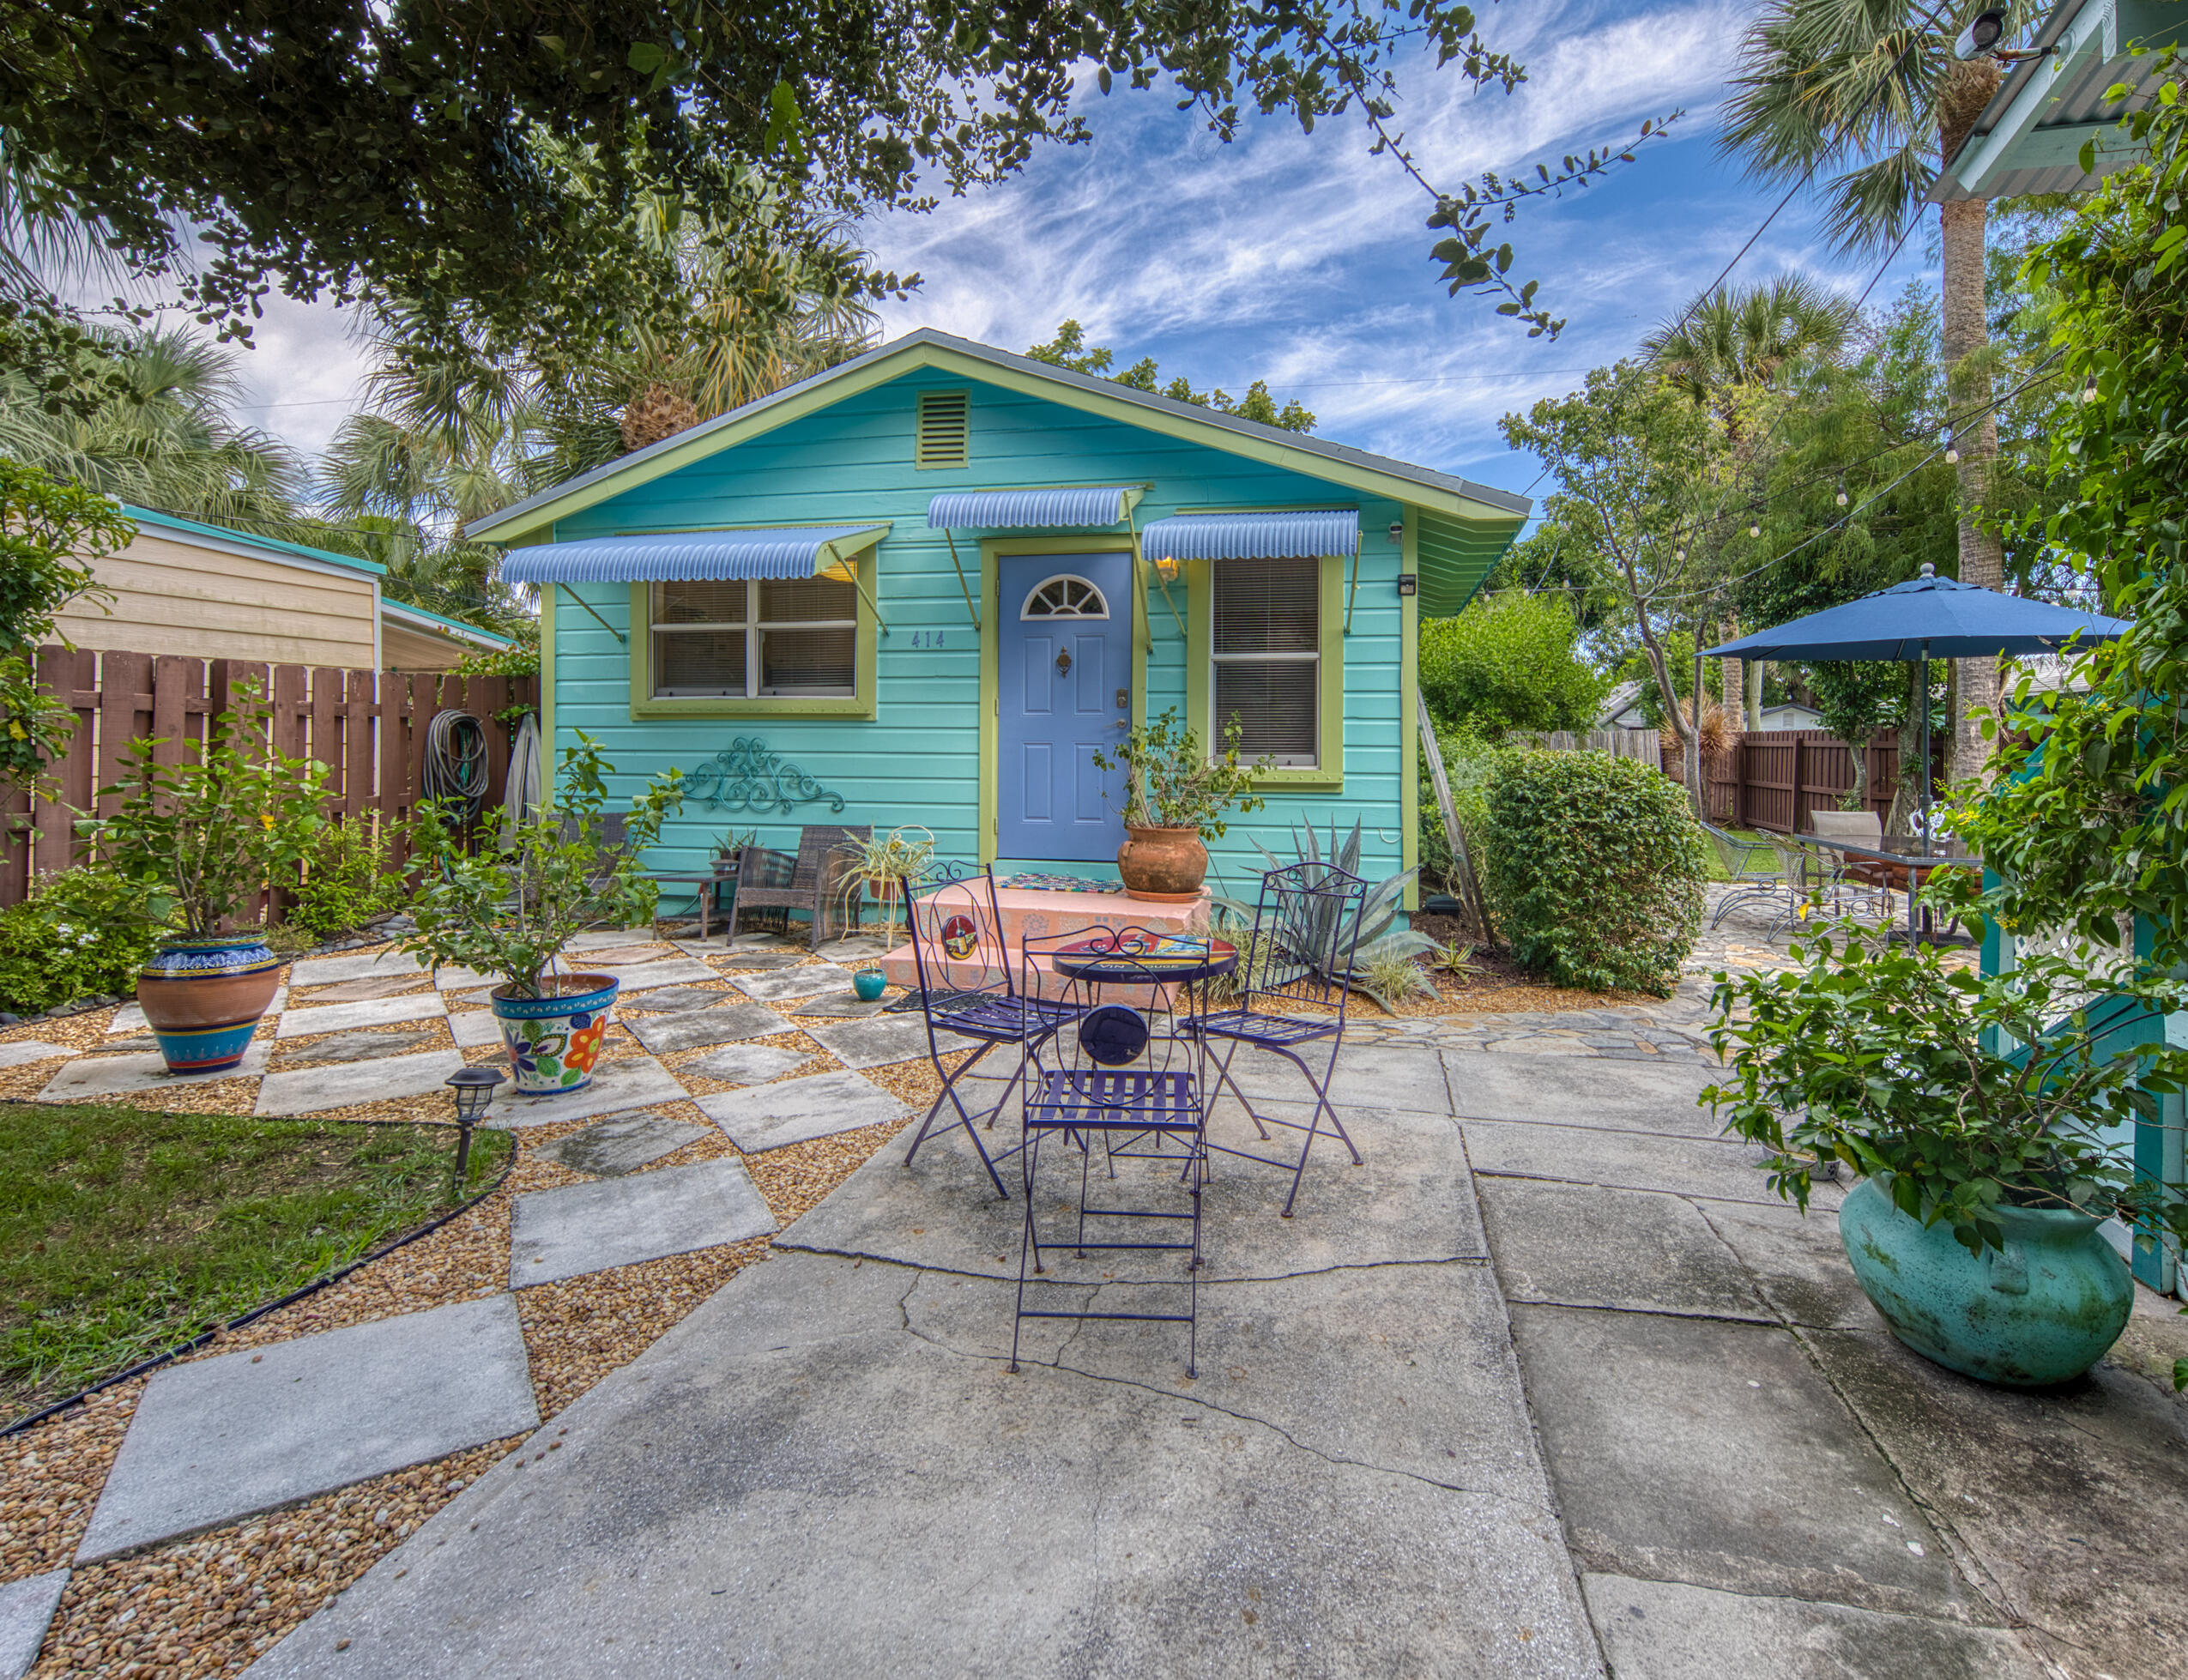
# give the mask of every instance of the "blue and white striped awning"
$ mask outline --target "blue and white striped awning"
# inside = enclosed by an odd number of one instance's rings
[[[505,582],[549,584],[603,582],[652,582],[798,578],[840,571],[850,558],[880,541],[892,529],[886,522],[860,524],[652,534],[576,540],[514,548],[504,559],[499,573]]]
[[[1357,553],[1359,542],[1359,522],[1357,510],[1179,515],[1153,522],[1142,531],[1142,553],[1147,560],[1308,558]]]
[[[927,523],[933,529],[1007,529],[1046,527],[1103,527],[1121,523],[1144,493],[1142,486],[1077,486],[1016,490],[942,493],[931,499]]]

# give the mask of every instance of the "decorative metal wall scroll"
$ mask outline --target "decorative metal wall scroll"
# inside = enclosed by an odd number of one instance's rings
[[[767,750],[762,739],[739,736],[726,748],[684,777],[683,795],[710,810],[790,813],[796,805],[825,801],[833,813],[845,810],[844,796],[825,790],[818,781]]]

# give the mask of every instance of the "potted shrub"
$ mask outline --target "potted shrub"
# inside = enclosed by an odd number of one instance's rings
[[[1274,767],[1270,758],[1241,767],[1237,750],[1242,730],[1235,718],[1226,728],[1221,753],[1206,752],[1194,729],[1179,727],[1173,707],[1151,724],[1136,726],[1111,757],[1098,750],[1091,757],[1096,766],[1105,771],[1121,769],[1127,780],[1122,819],[1128,837],[1118,852],[1119,874],[1128,896],[1151,903],[1189,903],[1198,897],[1207,867],[1206,841],[1224,835],[1226,812],[1249,813],[1266,804],[1251,792],[1254,777]]]
[[[478,844],[467,850],[456,814],[421,803],[411,835],[422,878],[411,912],[417,927],[399,946],[439,967],[451,964],[499,978],[489,1000],[509,1055],[516,1092],[534,1095],[575,1090],[589,1083],[601,1048],[619,983],[611,975],[552,972],[572,935],[591,925],[633,926],[650,920],[659,888],[640,868],[640,855],[658,839],[662,822],[680,802],[675,771],[654,779],[631,807],[619,841],[608,838],[605,778],[613,771],[583,731],[565,751],[554,788],[556,804],[526,820],[483,827]]]
[[[915,825],[895,828],[884,836],[845,841],[836,850],[848,863],[843,883],[846,917],[851,901],[861,889],[871,891],[882,912],[881,938],[885,947],[894,941],[896,905],[909,884],[918,880],[932,861],[937,843],[931,830]],[[879,974],[878,964],[865,965]]]
[[[2188,1053],[2163,1043],[2162,1015],[2188,1001],[2179,982],[2090,977],[2063,957],[2029,952],[2010,973],[1990,977],[1945,965],[1935,947],[1895,948],[1885,933],[1847,922],[1794,945],[1795,970],[1717,979],[1712,1038],[1732,1077],[1703,1093],[1738,1136],[1768,1147],[1771,1187],[1805,1209],[1816,1169],[1836,1163],[1862,1176],[1840,1209],[1840,1232],[1857,1279],[1898,1339],[1938,1363],[1987,1381],[2022,1387],[2058,1382],[2088,1369],[2122,1333],[2133,1302],[2130,1271],[2098,1228],[2118,1218],[2140,1242],[2177,1242],[2188,1231],[2188,1205],[2179,1191],[2135,1174],[2131,1121],[2188,1079]]]
[[[124,778],[100,793],[115,805],[108,816],[78,815],[95,859],[137,890],[134,912],[165,931],[153,956],[140,972],[136,994],[172,1073],[218,1073],[239,1064],[279,984],[281,961],[269,949],[254,915],[257,894],[308,854],[322,826],[323,765],[274,752],[267,746],[267,710],[254,684],[239,684],[233,706],[215,718],[199,763],[162,763],[156,754],[164,743],[139,740],[124,750]],[[246,911],[254,913],[250,926],[233,925]]]

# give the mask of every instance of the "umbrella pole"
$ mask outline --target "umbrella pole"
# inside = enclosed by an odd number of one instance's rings
[[[1931,704],[1928,689],[1929,642],[1922,643],[1922,656],[1917,688],[1920,706],[1921,763],[1919,801],[1921,843],[1925,852],[1930,849],[1930,801],[1931,778]],[[1917,916],[1914,895],[1917,882],[1916,873],[1910,867],[1909,878],[1908,931],[1910,945],[1916,937]]]

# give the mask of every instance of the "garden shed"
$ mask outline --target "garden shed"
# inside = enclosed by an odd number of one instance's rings
[[[665,831],[659,867],[698,867],[722,836],[751,829],[778,847],[808,821],[928,827],[945,855],[1109,879],[1121,833],[1117,785],[1091,758],[1173,707],[1208,741],[1236,717],[1244,759],[1274,761],[1260,788],[1269,802],[1212,846],[1212,886],[1236,891],[1251,885],[1252,837],[1281,852],[1296,820],[1364,825],[1363,867],[1385,876],[1417,858],[1414,650],[1417,615],[1458,613],[1520,530],[1528,501],[1460,478],[923,329],[525,500],[472,527],[473,536],[508,547],[503,575],[541,592],[543,728],[558,749],[581,730],[601,743],[625,789],[671,767],[686,775],[685,808]]]

